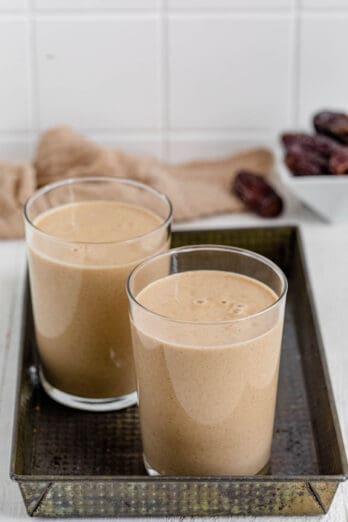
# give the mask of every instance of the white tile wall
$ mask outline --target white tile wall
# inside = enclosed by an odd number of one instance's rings
[[[29,28],[29,23],[25,20],[7,17],[0,20],[0,131],[20,131],[29,128],[31,124],[30,115],[29,60],[28,34]]]
[[[159,19],[157,15],[147,17],[131,16],[88,17],[88,18],[71,17],[41,19],[37,20],[37,54],[39,95],[38,102],[40,128],[45,128],[56,123],[65,123],[83,129],[109,130],[130,129],[155,129],[159,127],[160,117],[159,44]]]
[[[300,0],[300,3],[301,7],[306,8],[319,10],[318,9],[330,9],[344,8],[344,9],[348,8],[348,1],[346,0]]]
[[[26,10],[29,6],[29,0],[0,0],[0,11],[4,10],[5,11],[11,11],[16,10],[14,11],[21,10]]]
[[[145,154],[150,154],[160,158],[163,158],[162,149],[163,151],[162,141],[156,133],[140,133],[139,132],[132,134],[128,133],[117,134],[89,133],[89,137],[105,147],[110,147],[123,149],[133,153]]]
[[[177,162],[199,156],[221,156],[243,146],[273,142],[280,129],[308,125],[310,115],[322,106],[348,110],[348,74],[346,52],[348,48],[348,0],[0,0],[0,159],[27,159],[31,157],[38,133],[46,127],[61,123],[72,125],[101,143],[152,154]]]
[[[301,51],[299,72],[301,80],[299,94],[300,124],[305,127],[311,115],[320,107],[338,109],[343,108],[348,109],[348,73],[347,64],[348,36],[348,13],[337,15],[333,14],[303,15],[300,21],[300,47]]]
[[[158,7],[160,0],[33,0],[34,8],[42,10],[81,10],[88,9],[101,10],[106,9],[110,10],[119,9],[154,9]]]
[[[169,85],[169,126],[174,129],[263,129],[278,128],[289,123],[290,116],[289,111],[290,88],[291,20],[289,16],[259,16],[214,15],[194,16],[169,16],[169,54],[168,63]]]
[[[229,155],[238,150],[252,146],[274,146],[272,138],[264,135],[263,133],[253,133],[247,132],[244,137],[240,133],[235,135],[226,133],[213,133],[207,136],[187,133],[180,133],[170,134],[168,142],[168,160],[175,162],[180,162],[189,161],[194,158],[211,159]]]
[[[3,161],[11,161],[15,160],[20,162],[30,160],[33,156],[34,149],[35,145],[33,140],[31,140],[28,136],[26,137],[12,138],[0,140],[0,163]]]
[[[252,9],[258,10],[271,9],[282,9],[291,7],[295,0],[217,0],[168,0],[168,4],[170,8],[196,9],[201,8],[216,10],[217,9],[237,9],[241,10]]]

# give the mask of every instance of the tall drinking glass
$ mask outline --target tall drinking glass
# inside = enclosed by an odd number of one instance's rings
[[[120,178],[90,177],[53,183],[37,191],[27,202],[24,209],[32,302],[42,385],[52,398],[68,406],[95,411],[103,411],[124,408],[136,402],[136,391],[125,285],[130,271],[142,260],[169,247],[172,212],[171,204],[166,196],[143,184]]]
[[[262,473],[267,470],[271,451],[287,282],[284,274],[274,263],[262,256],[249,251],[225,246],[204,245],[174,249],[143,261],[130,275],[127,285],[136,370],[145,465],[149,474],[172,475],[245,475]]]

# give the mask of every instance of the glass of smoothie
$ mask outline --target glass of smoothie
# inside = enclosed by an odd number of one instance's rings
[[[272,441],[287,283],[285,275],[274,263],[262,256],[246,250],[225,246],[203,245],[173,249],[147,259],[132,271],[127,283],[138,392],[145,467],[149,475],[250,475],[266,473],[269,465]]]
[[[165,195],[141,183],[119,178],[88,177],[52,183],[37,191],[27,202],[24,210],[31,293],[36,338],[40,364],[41,383],[50,397],[67,406],[94,411],[116,410],[135,404],[137,399],[125,284],[130,271],[141,261],[153,254],[167,250],[169,246],[172,206]]]

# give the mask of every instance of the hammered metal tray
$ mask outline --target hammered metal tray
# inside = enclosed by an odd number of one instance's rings
[[[283,268],[289,279],[289,287],[280,375],[280,380],[270,474],[265,476],[225,477],[148,477],[143,469],[137,408],[133,407],[118,413],[91,413],[72,410],[59,405],[47,397],[38,383],[29,291],[24,304],[21,365],[19,372],[16,416],[14,426],[11,478],[18,482],[29,515],[45,517],[85,517],[263,515],[318,515],[327,512],[339,484],[345,477],[347,467],[323,350],[315,314],[298,230],[292,227],[180,232],[173,234],[173,246],[204,243],[232,245],[252,249],[272,259]]]

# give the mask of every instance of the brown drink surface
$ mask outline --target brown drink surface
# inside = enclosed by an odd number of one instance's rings
[[[95,398],[116,397],[135,391],[134,365],[132,354],[125,283],[130,271],[142,259],[169,246],[165,230],[160,230],[143,239],[140,236],[156,229],[162,222],[161,217],[146,209],[133,205],[111,201],[87,201],[60,206],[39,215],[35,222],[37,228],[65,241],[57,240],[34,231],[29,244],[29,261],[35,326],[40,358],[47,380],[58,389],[78,396]],[[125,243],[130,238],[139,238]]]
[[[138,294],[137,300],[148,309],[175,320],[190,321],[197,324],[169,322],[139,309],[133,317],[132,330],[139,391],[140,411],[145,456],[150,466],[161,474],[198,475],[256,474],[266,466],[270,457],[277,386],[282,327],[281,316],[256,317],[238,322],[223,322],[247,317],[267,308],[278,299],[270,288],[254,279],[234,273],[210,270],[197,270],[168,276],[151,283]]]

